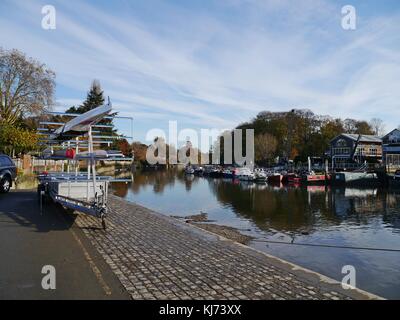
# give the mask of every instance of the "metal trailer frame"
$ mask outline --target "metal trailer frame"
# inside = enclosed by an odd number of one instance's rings
[[[42,197],[47,197],[60,204],[64,207],[73,211],[75,210],[100,218],[102,223],[103,228],[106,228],[105,219],[107,212],[108,184],[112,181],[112,177],[104,176],[97,176],[95,184],[93,184],[93,180],[82,174],[76,175],[73,173],[54,173],[44,174],[38,176],[39,181],[38,192],[41,210],[44,202]]]
[[[108,144],[111,142],[100,140],[104,138],[110,139],[129,138],[133,137],[96,136],[97,141],[92,140],[94,139],[92,128],[102,128],[111,126],[103,125],[93,124],[89,126],[88,131],[81,134],[71,135],[75,140],[62,141],[62,145],[73,146],[78,154],[80,144],[83,143],[82,147],[88,150],[87,155],[73,159],[57,156],[49,159],[67,161],[67,172],[52,172],[38,175],[39,184],[37,189],[41,211],[42,210],[45,198],[49,198],[55,202],[72,211],[78,211],[101,219],[102,228],[106,230],[106,217],[108,210],[107,206],[109,183],[114,182],[130,182],[132,179],[115,179],[109,176],[99,176],[96,172],[96,161],[132,161],[134,158],[116,157],[108,157],[104,158],[96,157],[94,150],[94,144]],[[73,172],[70,172],[70,161],[75,161],[76,165],[81,160],[87,160],[87,172],[79,173],[77,166]],[[49,114],[75,117],[81,114],[75,114],[56,112],[49,112]],[[51,135],[52,130],[44,128],[39,128],[41,136]],[[118,118],[131,120],[131,129],[133,133],[133,118],[129,117],[106,116],[103,118]],[[63,123],[51,122],[40,122],[41,125],[63,125]],[[50,145],[59,142],[51,139],[42,139],[41,142],[49,142]],[[87,141],[78,139],[83,136],[87,136]],[[49,133],[42,133],[47,130]]]

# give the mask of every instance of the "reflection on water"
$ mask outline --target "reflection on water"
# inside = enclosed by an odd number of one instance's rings
[[[168,215],[186,215],[207,212],[209,219],[219,224],[235,227],[243,232],[256,238],[249,244],[255,248],[275,255],[339,280],[344,276],[341,272],[343,265],[353,265],[357,272],[357,286],[388,298],[400,298],[400,275],[399,271],[400,259],[400,190],[317,187],[293,187],[260,185],[253,183],[245,183],[228,179],[216,179],[188,176],[174,170],[139,173],[135,174],[133,182],[129,184],[117,184],[113,186],[115,194]],[[392,251],[366,250],[360,248],[390,249]]]

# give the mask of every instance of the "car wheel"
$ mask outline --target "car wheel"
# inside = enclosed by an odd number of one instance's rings
[[[0,181],[0,193],[5,193],[9,192],[9,191],[11,187],[11,179],[8,177],[3,177]]]

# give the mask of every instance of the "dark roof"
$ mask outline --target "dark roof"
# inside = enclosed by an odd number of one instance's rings
[[[400,133],[400,130],[396,128],[396,129],[393,130],[388,133],[384,136],[381,138],[383,139],[390,135],[391,134],[396,131],[399,131]]]
[[[382,143],[382,138],[378,136],[370,135],[361,135],[359,142],[367,142]],[[346,137],[352,140],[356,141],[358,140],[360,135],[358,134],[351,134],[343,133],[333,139],[331,140],[333,140],[339,137],[340,136]]]

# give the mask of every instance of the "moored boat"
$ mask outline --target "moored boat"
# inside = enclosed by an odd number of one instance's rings
[[[292,175],[287,178],[287,183],[290,184],[300,184],[301,182],[301,177],[300,177],[296,175]]]
[[[282,180],[283,176],[279,173],[274,173],[268,176],[268,183],[273,184],[281,184],[282,182]]]
[[[209,174],[212,177],[219,178],[217,177],[222,177],[223,173],[222,175],[222,170],[216,167],[215,167],[213,168],[212,168]]]
[[[213,165],[206,165],[204,168],[203,174],[214,178],[218,177],[222,177],[222,170],[220,168]]]
[[[306,171],[301,174],[300,175],[301,179],[301,183],[304,184],[309,185],[324,184],[328,181],[327,179],[327,175],[324,173],[318,173],[318,174],[311,170],[312,171]]]
[[[325,183],[327,179],[325,174],[317,174],[309,173],[311,174],[307,174],[302,177],[302,182],[308,184],[323,184]]]
[[[253,172],[248,168],[244,167],[245,168],[240,168],[236,169],[235,174],[235,178],[240,179],[238,180],[249,181],[253,181],[255,178],[255,176]]]
[[[285,173],[287,174],[283,174],[282,181],[282,183],[286,184],[290,182],[290,180],[297,177],[298,176],[294,173]]]
[[[257,171],[256,169],[254,173],[255,177],[255,181],[258,182],[262,183],[266,182],[268,178],[266,174],[263,170],[258,169]]]
[[[185,169],[185,174],[190,174],[190,175],[195,173],[195,171],[193,167],[191,166],[187,166]]]
[[[212,171],[213,167],[212,165],[207,165],[204,167],[203,174],[206,175],[210,175],[211,171]]]
[[[204,171],[204,168],[200,166],[198,166],[194,168],[194,174],[197,175],[203,175]]]
[[[355,185],[359,185],[363,186],[370,185],[379,185],[380,181],[377,174],[373,172],[364,172],[355,171],[351,172],[336,172],[332,177],[332,183],[336,184]]]
[[[228,169],[224,169],[222,172],[223,177],[226,178],[233,178],[234,176],[233,170],[229,168]]]

